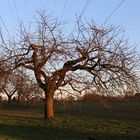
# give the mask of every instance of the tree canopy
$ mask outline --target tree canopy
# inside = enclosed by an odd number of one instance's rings
[[[28,28],[21,23],[20,29],[18,35],[8,42],[5,42],[3,37],[1,35],[1,47],[4,48],[5,52],[2,58],[15,69],[21,67],[32,70],[39,86],[44,90],[45,96],[45,108],[46,112],[45,117],[49,118],[53,117],[53,106],[52,101],[56,91],[64,91],[71,92],[63,86],[69,86],[73,90],[77,92],[81,92],[86,90],[90,90],[97,91],[101,94],[109,95],[116,94],[120,94],[125,89],[130,89],[134,91],[138,91],[138,81],[139,79],[136,71],[139,65],[139,59],[137,54],[134,48],[130,46],[127,41],[124,37],[124,33],[120,28],[112,26],[105,26],[107,25],[98,26],[92,22],[88,22],[78,21],[77,24],[76,33],[72,34],[68,36],[62,28],[60,24],[57,19],[52,19],[44,14],[39,12],[39,16],[35,22]]]

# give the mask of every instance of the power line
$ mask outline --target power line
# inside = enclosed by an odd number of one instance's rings
[[[27,5],[27,1],[25,0],[24,1],[24,6],[25,4],[26,13],[28,10]]]
[[[72,6],[73,2],[73,0],[71,0],[69,5],[68,12],[69,12]]]
[[[13,0],[14,5],[17,17],[18,17],[18,22],[19,20],[19,15],[17,7],[16,2],[17,1]]]
[[[56,4],[56,0],[54,0],[52,13],[54,12]]]
[[[87,1],[79,17],[79,21],[80,20],[82,16],[85,12],[87,8],[90,1],[91,0],[87,0]]]
[[[2,17],[0,15],[0,19],[4,27],[10,38],[11,40],[12,38],[10,34],[6,25]]]
[[[105,22],[106,23],[113,15],[120,7],[124,2],[126,0],[121,0],[121,1],[117,6],[106,19]]]
[[[79,16],[78,20],[76,21],[79,22],[80,21],[86,10],[90,1],[91,0],[87,0],[87,2],[86,2],[84,7],[80,15]],[[75,30],[76,26],[76,24],[75,24],[69,36],[71,36],[72,32]]]
[[[64,12],[66,8],[66,6],[68,2],[68,0],[65,0],[65,1],[62,11],[61,16],[61,20],[63,18]]]
[[[27,4],[28,5],[26,0],[24,0],[24,2],[26,13],[27,20],[29,21],[29,17],[28,8]]]

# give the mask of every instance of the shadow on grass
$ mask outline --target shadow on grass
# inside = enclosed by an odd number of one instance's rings
[[[83,138],[82,138],[83,134],[81,134],[77,132],[72,132],[72,131],[70,132],[67,130],[61,128],[53,127],[45,128],[37,126],[38,127],[32,126],[22,126],[14,125],[16,126],[12,125],[0,125],[0,135],[4,135],[5,137],[5,135],[16,139],[19,140],[19,139],[24,140],[47,140],[45,139],[49,140],[66,139],[85,139]]]
[[[105,136],[94,135],[90,134],[89,136],[87,135],[83,136],[85,135],[82,133],[76,132],[72,132],[72,130],[70,130],[59,128],[55,128],[51,127],[47,128],[40,127],[28,126],[22,126],[4,125],[0,125],[0,135],[6,135],[8,140],[10,140],[10,138],[16,139],[19,140],[63,140],[67,139],[78,140],[109,140],[113,139],[118,140],[139,140],[140,137],[136,136],[135,137],[129,136],[123,136],[103,135]],[[9,139],[8,138],[9,135]]]
[[[66,128],[64,128],[60,126],[55,125],[55,124],[52,119],[52,121],[47,121],[43,119],[39,118],[27,117],[11,116],[5,115],[1,115],[3,116],[0,116],[1,121],[3,121],[3,123],[0,123],[0,139],[13,140],[13,139],[16,140],[56,140],[71,139],[78,140],[87,139],[87,136],[82,132],[77,131]],[[25,122],[20,122],[23,120]],[[38,124],[35,122],[39,122]]]
[[[130,125],[126,125],[126,123],[131,121],[137,120],[138,117],[137,117],[139,113],[132,108],[132,111],[135,111],[133,114],[138,114],[133,116],[132,118],[132,113],[130,113],[130,109],[128,108],[128,112],[124,112],[125,108],[124,110],[120,108],[121,109],[114,108],[111,110],[95,105],[85,104],[81,108],[73,107],[75,106],[65,108],[58,106],[59,107],[56,111],[57,116],[56,120],[49,121],[45,121],[41,116],[44,116],[39,113],[34,114],[30,111],[26,113],[17,111],[9,112],[9,111],[4,113],[0,115],[0,140],[113,140],[140,140],[140,135],[130,135],[126,133],[123,136],[120,132],[119,134],[115,131],[111,132],[109,128],[114,129],[115,129],[115,125],[115,123],[117,128],[116,129],[120,129],[121,133],[123,128],[121,129],[119,128],[124,126],[125,124],[127,128]],[[134,123],[131,125],[137,125],[131,128],[136,128],[139,126]],[[105,132],[104,129],[108,129]],[[113,123],[112,121],[113,118]],[[107,120],[112,120],[110,121]]]
[[[44,127],[40,126],[30,126],[18,125],[0,124],[0,136],[5,136],[7,137],[6,140],[12,140],[10,139],[19,140],[113,140],[111,139],[118,140],[139,140],[140,138],[140,136],[133,136],[123,135],[121,136],[117,135],[101,134],[103,135],[98,134],[88,133],[79,132],[71,129],[58,127],[54,126],[48,126]]]

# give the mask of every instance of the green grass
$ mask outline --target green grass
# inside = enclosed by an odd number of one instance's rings
[[[88,140],[89,137],[98,140],[113,140],[111,139],[120,140],[140,140],[140,102],[136,101],[134,102],[126,101],[124,102],[120,101],[118,102],[113,102],[109,103],[109,108],[105,107],[99,103],[85,103],[73,104],[65,106],[65,107],[59,104],[55,104],[55,113],[56,117],[51,121],[47,121],[43,119],[43,109],[39,107],[37,108],[28,108],[12,106],[11,107],[5,106],[3,110],[0,113],[0,140],[66,140]]]

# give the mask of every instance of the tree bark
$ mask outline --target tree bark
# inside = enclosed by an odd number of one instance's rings
[[[45,98],[44,111],[45,119],[52,119],[54,117],[54,113],[53,102],[53,97],[47,97]]]
[[[21,101],[20,102],[21,95],[22,94],[18,93],[17,102],[18,107],[19,106]]]
[[[12,97],[10,96],[8,96],[8,105],[11,105]]]
[[[0,111],[2,111],[2,96],[0,96]]]

